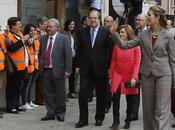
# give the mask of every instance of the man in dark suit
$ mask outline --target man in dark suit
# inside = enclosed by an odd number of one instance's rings
[[[70,41],[68,37],[66,35],[59,33],[60,27],[59,21],[53,18],[48,21],[47,29],[48,31],[48,35],[43,36],[40,40],[41,44],[40,57],[40,72],[42,76],[42,80],[46,106],[47,112],[46,116],[40,119],[44,121],[55,119],[55,115],[57,119],[59,121],[64,121],[64,118],[66,110],[65,81],[65,79],[70,75],[72,68],[71,70],[72,64],[72,54],[71,50]]]
[[[96,122],[95,125],[97,126],[101,126],[105,116],[105,97],[107,89],[108,70],[110,61],[109,54],[110,51],[112,51],[113,45],[109,37],[110,31],[104,27],[100,26],[100,14],[99,12],[95,10],[91,10],[89,14],[89,17],[90,27],[83,28],[79,34],[78,32],[78,43],[77,47],[76,64],[76,73],[80,72],[80,82],[79,103],[79,107],[80,111],[79,122],[74,127],[79,128],[88,125],[88,105],[87,101],[88,97],[88,93],[87,93],[90,88],[90,81],[93,81],[95,87],[96,93],[96,97],[97,101],[96,106],[96,113],[95,118]]]

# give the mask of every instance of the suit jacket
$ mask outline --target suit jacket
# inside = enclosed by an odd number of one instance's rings
[[[71,73],[72,67],[72,53],[71,49],[70,42],[69,38],[67,36],[60,33],[58,33],[55,40],[52,50],[51,59],[52,60],[52,64],[53,74],[55,78],[60,79],[64,78],[65,73]],[[48,38],[49,36],[47,35],[45,35],[41,37],[40,41],[41,45],[39,57],[40,61],[40,68],[41,74],[43,73],[45,65],[44,66],[44,61],[47,45]]]
[[[166,75],[172,75],[173,77],[173,85],[175,85],[175,43],[173,37],[173,35],[167,30],[163,28],[162,27],[160,33],[158,36],[154,46],[152,48],[152,34],[151,29],[143,30],[141,34],[139,35],[134,39],[127,42],[121,41],[118,34],[116,35],[116,39],[119,46],[124,49],[132,48],[136,46],[140,45],[142,53],[142,57],[140,69],[140,73],[145,75],[148,76],[152,73],[154,76],[158,77]]]
[[[96,76],[103,76],[107,74],[107,71],[110,65],[110,57],[114,44],[115,43],[111,41],[109,37],[109,30],[101,26],[100,26],[97,33],[93,48],[92,47],[91,41],[90,38],[90,27],[88,27],[81,29],[82,30],[78,32],[78,41],[77,48],[76,63],[76,67],[79,67],[80,69],[80,75],[82,75],[87,74],[90,67],[92,68],[92,70]]]

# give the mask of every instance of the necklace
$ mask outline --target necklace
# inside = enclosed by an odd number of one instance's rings
[[[157,38],[158,37],[158,33],[157,35],[153,34],[152,36],[153,38]]]

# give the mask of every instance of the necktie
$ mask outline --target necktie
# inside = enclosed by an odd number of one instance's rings
[[[94,42],[93,44],[95,30],[94,27],[91,31],[91,43],[93,48],[93,46]]]
[[[51,55],[52,43],[53,37],[50,37],[50,42],[45,55],[45,66],[48,67],[50,66],[50,59]]]

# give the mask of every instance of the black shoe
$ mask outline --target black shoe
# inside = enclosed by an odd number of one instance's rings
[[[118,127],[120,123],[119,121],[114,121],[116,122],[112,122],[114,123],[108,128],[113,129],[114,129]]]
[[[129,129],[130,127],[130,121],[128,120],[125,121],[124,129]]]
[[[19,111],[15,109],[7,109],[7,112],[10,113],[15,114],[19,114]]]
[[[65,118],[64,120],[64,115],[59,115],[61,116],[56,116],[57,120],[61,122],[64,122]]]
[[[46,116],[42,118],[41,117],[41,121],[43,121],[54,120],[56,118],[53,116]]]
[[[93,97],[89,97],[88,99],[88,103],[93,101]]]
[[[101,120],[97,120],[95,124],[95,126],[102,126],[102,121]]]
[[[23,112],[24,112],[26,111],[27,110],[21,107],[18,107],[17,110]]]
[[[106,108],[105,111],[105,113],[109,113],[109,108]]]
[[[79,121],[79,122],[75,124],[75,128],[80,128],[88,125],[88,122],[83,121]]]
[[[138,119],[138,114],[133,114],[135,115],[131,115],[131,121],[137,121]]]
[[[175,128],[175,124],[172,124],[172,128]]]
[[[73,93],[69,93],[68,96],[68,98],[71,98],[74,99],[78,97]]]

